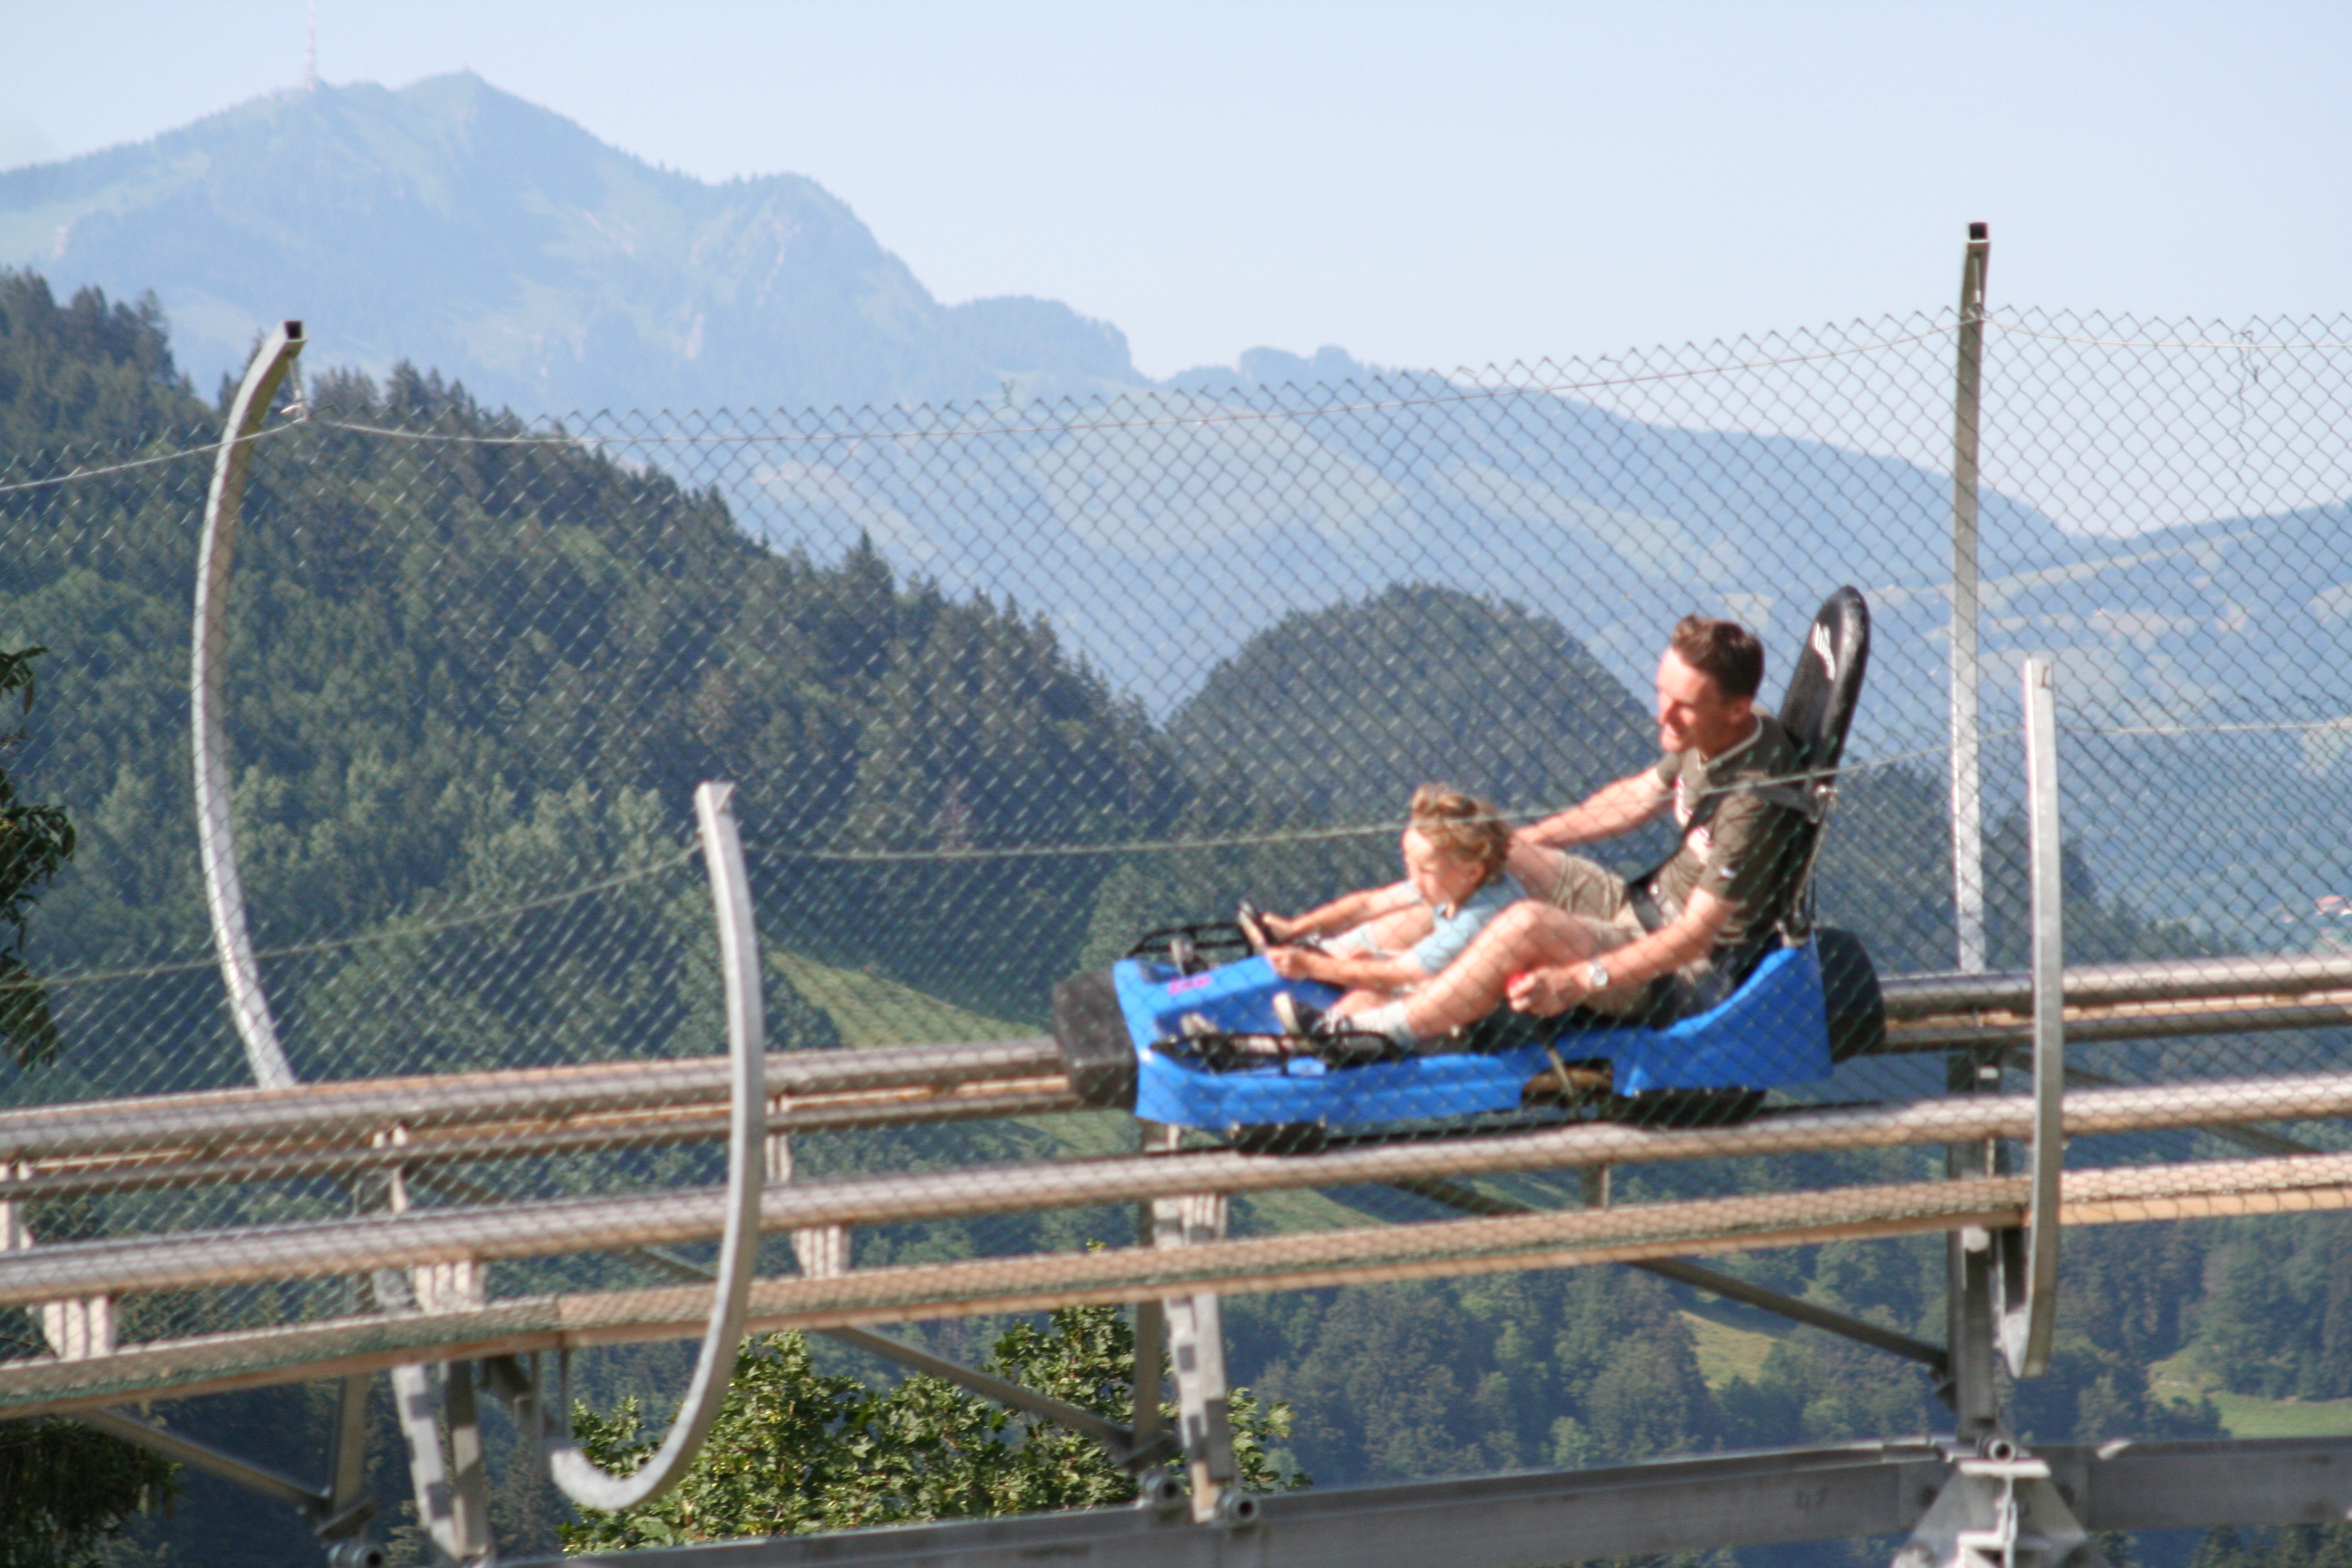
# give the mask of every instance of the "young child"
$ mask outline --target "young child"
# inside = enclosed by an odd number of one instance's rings
[[[1285,978],[1315,980],[1343,987],[1346,993],[1321,1016],[1286,993],[1276,1005],[1290,1033],[1306,1033],[1346,1020],[1349,1028],[1384,1029],[1383,1012],[1443,970],[1502,909],[1528,895],[1504,868],[1511,847],[1511,830],[1490,805],[1444,786],[1424,784],[1413,794],[1401,846],[1406,876],[1402,882],[1349,893],[1294,920],[1261,913],[1254,918],[1272,968]],[[1292,944],[1314,936],[1331,938],[1318,949]]]

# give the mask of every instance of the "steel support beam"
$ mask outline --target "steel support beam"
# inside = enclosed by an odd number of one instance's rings
[[[1949,1373],[1950,1358],[1944,1349],[1875,1324],[1751,1284],[1737,1278],[1677,1258],[1632,1263],[1629,1267],[1677,1281],[1923,1364],[1940,1379]]]
[[[473,1534],[472,1524],[486,1516],[486,1507],[474,1507],[475,1500],[459,1498],[443,1436],[436,1383],[457,1369],[419,1360],[401,1363],[388,1368],[395,1423],[403,1442],[418,1521],[442,1560],[467,1564],[485,1555],[492,1543]],[[370,1270],[366,1285],[379,1311],[394,1314],[413,1313],[421,1308],[414,1269],[391,1267]],[[361,1184],[355,1193],[363,1212],[405,1213],[409,1203],[409,1185],[404,1171],[395,1165],[382,1182]]]
[[[1100,1443],[1120,1465],[1132,1468],[1166,1457],[1169,1450],[1164,1443],[1139,1441],[1141,1435],[1093,1412],[936,1355],[896,1339],[859,1328],[841,1327],[814,1331],[835,1341],[924,1374],[954,1384],[1002,1405],[1030,1413]]]
[[[2253,1526],[2336,1522],[2352,1518],[2352,1438],[2277,1438],[2157,1443],[2115,1442],[2094,1447],[2046,1450],[2062,1491],[2078,1486],[2082,1494],[2074,1505],[2087,1528],[2095,1531],[2147,1531],[2223,1525]]]
[[[1963,1440],[1982,1441],[1999,1433],[2002,1423],[1995,1372],[1997,1322],[1990,1232],[1971,1226],[1948,1233],[1947,1243],[1948,1289],[1947,1316],[1950,1349],[1948,1373],[1936,1391],[1952,1410]]]
[[[1220,1297],[1212,1289],[1197,1289],[1162,1300],[1170,1358],[1177,1392],[1178,1437],[1189,1473],[1192,1517],[1198,1523],[1213,1521],[1244,1521],[1253,1516],[1257,1501],[1238,1489],[1238,1468],[1232,1436]],[[1224,1237],[1229,1205],[1223,1194],[1208,1194],[1160,1198],[1152,1203],[1154,1243],[1157,1247],[1192,1247],[1217,1242]]]
[[[1568,1561],[1913,1532],[1968,1464],[1998,1500],[2000,1480],[1970,1448],[1948,1442],[1911,1442],[1801,1449],[1659,1462],[1611,1468],[1318,1490],[1264,1498],[1252,1527],[1189,1524],[1144,1509],[1108,1510],[855,1531],[511,1564],[512,1568],[1030,1568],[1046,1559],[1065,1568],[1317,1568],[1339,1561],[1354,1568],[1529,1568]],[[2048,1501],[2088,1531],[2323,1522],[2352,1517],[2352,1439],[2280,1439],[2053,1447],[2015,1458],[2047,1468]]]
[[[1948,1373],[1949,1357],[1942,1348],[1827,1308],[1778,1292],[1683,1259],[1655,1259],[1629,1263],[1629,1267],[1697,1289],[1926,1364],[1940,1378]],[[1453,1182],[1429,1180],[1392,1183],[1395,1188],[1465,1213],[1488,1215],[1538,1213],[1531,1206],[1492,1196]]]
[[[1150,1296],[1134,1303],[1134,1345],[1131,1386],[1133,1390],[1133,1441],[1139,1450],[1172,1445],[1181,1454],[1181,1440],[1164,1429],[1161,1401],[1169,1341],[1168,1313],[1164,1300]],[[1138,1150],[1144,1154],[1172,1153],[1181,1147],[1183,1131],[1181,1127],[1139,1120],[1138,1123]],[[1145,1202],[1137,1208],[1139,1245],[1156,1246],[1159,1234],[1153,1204]]]
[[[488,1508],[489,1486],[476,1394],[476,1367],[472,1363],[456,1362],[443,1367],[444,1406],[449,1449],[449,1496],[453,1510],[451,1537],[459,1546],[449,1553],[462,1563],[490,1559],[496,1551]]]
[[[1048,1559],[1061,1568],[1322,1568],[1338,1562],[1354,1568],[1528,1568],[1572,1561],[1897,1532],[1909,1529],[1948,1469],[1941,1454],[1928,1445],[1882,1445],[1670,1461],[1616,1468],[1308,1491],[1260,1498],[1252,1525],[1199,1524],[1143,1507],[873,1530],[559,1560],[564,1568],[1029,1568]]]
[[[418,1522],[442,1557],[464,1564],[477,1560],[488,1549],[488,1542],[474,1538],[467,1527],[480,1513],[459,1500],[442,1436],[439,1405],[432,1386],[436,1374],[446,1374],[453,1367],[410,1363],[392,1368],[392,1383],[396,1415],[406,1448],[412,1491],[418,1510]]]
[[[1156,1298],[1134,1303],[1134,1353],[1132,1377],[1134,1420],[1130,1440],[1133,1453],[1139,1457],[1146,1454],[1171,1454],[1176,1450],[1175,1440],[1164,1426],[1162,1408],[1163,1368],[1167,1352],[1167,1325],[1164,1303]]]
[[[328,1465],[329,1485],[326,1501],[327,1518],[331,1521],[352,1521],[348,1529],[336,1528],[336,1536],[356,1531],[374,1511],[374,1503],[366,1497],[366,1447],[368,1406],[372,1378],[365,1374],[352,1374],[340,1380],[336,1400],[336,1415]],[[321,1536],[328,1534],[327,1527],[321,1526]]]
[[[189,1436],[156,1426],[119,1411],[89,1411],[75,1417],[83,1425],[188,1467],[224,1479],[257,1494],[297,1509],[316,1522],[329,1516],[331,1495],[273,1469],[233,1455]]]
[[[1960,1441],[1979,1446],[1999,1436],[2001,1423],[1994,1364],[1998,1326],[1993,1252],[1996,1232],[1979,1224],[1954,1227],[1946,1237],[1948,1375],[1937,1390],[1953,1410]],[[1999,1178],[1998,1144],[1991,1137],[1956,1142],[1947,1146],[1947,1175],[1954,1183]],[[1980,1097],[1985,1062],[1978,1053],[1960,1051],[1948,1058],[1947,1088],[1956,1097]]]

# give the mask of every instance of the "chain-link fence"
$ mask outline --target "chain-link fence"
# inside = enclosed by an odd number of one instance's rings
[[[354,1280],[404,1268],[466,1337],[696,1332],[727,1130],[720,948],[690,802],[700,781],[731,779],[760,938],[774,1132],[758,1321],[821,1323],[1137,1298],[1196,1281],[1293,1286],[1901,1233],[2017,1207],[2021,1176],[1946,1182],[1946,1143],[2024,1137],[2022,1001],[1903,984],[1955,966],[1948,783],[1953,322],[1949,315],[1457,378],[1402,374],[1347,386],[1265,387],[1234,377],[1084,405],[514,420],[426,378],[320,372],[256,441],[229,603],[226,726],[239,866],[263,986],[298,1089],[257,1098],[215,963],[193,808],[186,668],[211,428],[115,449],[20,454],[0,477],[0,648],[47,647],[10,778],[71,814],[79,847],[30,918],[37,994],[0,1094],[18,1371],[62,1342],[71,1303],[111,1302],[73,1354],[9,1388],[18,1406],[416,1346]],[[2024,970],[2032,930],[2018,658],[2055,660],[2068,963],[2142,965],[2139,987],[2083,1001],[2067,1061],[2084,1107],[2068,1195],[2084,1218],[2324,1205],[2339,1187],[2352,941],[2352,671],[2338,651],[2351,601],[2351,324],[2277,322],[2245,331],[2004,311],[1987,327],[1982,504],[1985,922],[1992,970]],[[1399,1085],[1353,1112],[1195,1118],[1188,1180],[1232,1196],[1231,1239],[1192,1253],[1135,1247],[1134,1204],[1169,1186],[1123,1103],[1085,1104],[1050,1034],[1057,983],[1112,970],[1145,932],[1393,882],[1412,790],[1443,781],[1528,825],[1657,763],[1653,685],[1669,631],[1686,611],[1735,618],[1762,638],[1773,705],[1826,598],[1851,584],[1868,603],[1868,663],[1813,880],[1820,921],[1857,933],[1895,1003],[1887,1036],[1834,1067],[1795,1057],[1643,1121],[1624,1056],[1522,1031],[1482,1058],[1473,1034],[1318,1052],[1270,1027],[1168,1026],[1152,1056],[1186,1083],[1276,1079],[1311,1099],[1379,1068]],[[1588,852],[1630,874],[1675,847],[1657,821]],[[1516,1074],[1501,1101],[1454,1095],[1437,1058]],[[279,1352],[245,1331],[308,1323],[321,1336]],[[1765,1037],[1821,1033],[1768,1014]]]

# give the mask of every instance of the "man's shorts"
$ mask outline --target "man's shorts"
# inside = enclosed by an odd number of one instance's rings
[[[1528,889],[1591,927],[1602,954],[1629,943],[1646,934],[1623,879],[1584,858],[1562,852],[1552,852],[1559,866],[1549,890]],[[1584,1004],[1589,1010],[1630,1017],[1637,1015],[1661,1019],[1683,1016],[1714,1005],[1729,993],[1711,961],[1704,956],[1669,974],[1620,994],[1616,986]]]
[[[1642,934],[1642,926],[1629,899],[1625,879],[1586,858],[1563,852],[1553,852],[1547,858],[1558,862],[1555,883],[1548,891],[1529,888],[1554,906],[1591,921],[1629,929],[1634,938]]]

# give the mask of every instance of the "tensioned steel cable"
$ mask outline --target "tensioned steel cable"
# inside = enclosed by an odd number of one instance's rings
[[[1128,420],[972,426],[901,431],[862,427],[811,433],[688,436],[576,437],[565,435],[501,437],[404,430],[314,415],[306,422],[324,427],[404,441],[492,446],[547,445],[583,448],[643,446],[797,445],[846,441],[942,439],[1135,429],[1198,427],[1243,423],[1308,419],[1583,391],[1756,370],[1849,357],[1947,335],[1953,328],[1940,326],[1908,335],[1808,353],[1631,374],[1463,391],[1448,394],[1300,408],[1225,410],[1213,415],[1189,415]]]
[[[670,857],[619,874],[528,900],[437,917],[426,917],[400,926],[257,950],[252,956],[257,960],[302,956],[391,942],[475,926],[560,906],[660,875],[691,860],[698,851],[688,847]],[[217,968],[217,960],[207,958],[62,974],[34,980],[0,984],[0,992],[136,980]]]
[[[2134,349],[2153,349],[2253,351],[2317,350],[2322,351],[2352,350],[2352,340],[2257,341],[2136,340],[2087,337],[2026,326],[2008,312],[1993,311],[1986,317],[1987,323],[1999,326],[2002,331],[2026,337],[2084,346]]]
[[[235,443],[218,440],[148,457],[89,468],[78,468],[68,473],[37,479],[0,484],[0,496],[50,488],[174,462],[187,458],[213,454],[232,444],[251,444],[300,426],[299,419],[271,426],[235,438]]]
[[[1050,845],[989,847],[957,849],[853,850],[806,849],[782,846],[748,846],[747,853],[760,858],[830,863],[890,863],[1020,859],[1189,851],[1331,841],[1396,834],[1411,824],[1405,818],[1366,824],[1217,836]],[[1828,769],[1808,770],[1741,781],[1738,789],[1809,784],[1942,754],[1946,748],[1937,746]],[[1572,803],[1462,820],[1529,824],[1572,807]]]

